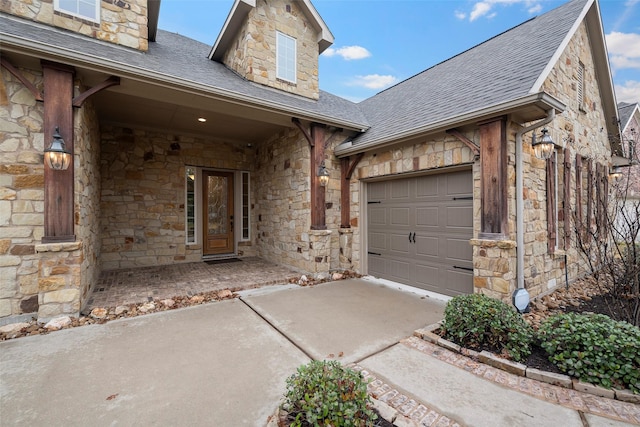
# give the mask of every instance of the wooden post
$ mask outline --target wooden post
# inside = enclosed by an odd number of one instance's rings
[[[508,216],[507,161],[506,126],[506,117],[501,117],[487,122],[479,123],[480,135],[481,179],[481,223],[480,238],[498,240],[506,238],[508,231]]]
[[[62,242],[75,241],[74,228],[74,169],[73,154],[74,150],[73,113],[72,103],[73,95],[74,69],[63,65],[42,61],[44,81],[44,143],[47,148],[52,141],[55,128],[59,126],[59,132],[72,156],[72,162],[68,169],[63,171],[51,170],[45,163],[44,170],[44,235],[41,242]]]
[[[311,141],[312,139],[310,162],[311,172],[310,176],[311,188],[311,230],[326,230],[326,225],[325,188],[320,185],[320,181],[318,177],[318,172],[324,159],[325,155],[324,141],[325,137],[325,126],[315,123],[311,123]]]
[[[349,157],[341,158],[341,176],[340,180],[341,196],[341,201],[340,205],[341,213],[341,228],[350,228],[350,179],[347,175],[349,171]]]

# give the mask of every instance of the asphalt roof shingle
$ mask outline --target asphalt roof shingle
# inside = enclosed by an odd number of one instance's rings
[[[573,0],[545,14],[527,21],[468,50],[428,69],[359,103],[371,126],[367,132],[354,139],[353,145],[371,143],[391,138],[397,134],[472,112],[520,98],[529,94],[538,78],[546,67],[576,21],[588,0]]]

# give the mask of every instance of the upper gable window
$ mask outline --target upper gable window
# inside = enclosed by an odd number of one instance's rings
[[[100,0],[54,0],[54,8],[55,10],[95,22],[99,22],[100,6]]]
[[[292,83],[296,83],[296,39],[280,32],[276,32],[277,35],[276,40],[276,77],[278,78]]]
[[[585,82],[585,67],[583,63],[579,62],[578,66],[577,75],[577,100],[579,109],[583,110],[584,106],[584,102]]]

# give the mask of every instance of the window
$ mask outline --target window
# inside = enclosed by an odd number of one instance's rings
[[[276,32],[277,35],[276,40],[276,77],[283,80],[293,83],[296,83],[296,39],[282,33]]]
[[[250,240],[250,204],[249,206],[250,198],[249,194],[250,189],[249,185],[249,172],[242,172],[241,187],[241,202],[242,204],[241,209],[242,215],[241,232],[242,230],[241,240]]]
[[[186,226],[186,241],[188,244],[192,244],[196,243],[196,226],[195,203],[196,203],[195,196],[196,169],[193,167],[185,167],[185,180],[186,198],[185,202]]]
[[[54,0],[54,9],[75,16],[95,22],[100,22],[100,0]]]
[[[578,81],[577,84],[577,96],[578,108],[582,110],[584,107],[584,100],[585,80],[584,82],[585,76],[585,67],[583,63],[579,62],[577,74]]]

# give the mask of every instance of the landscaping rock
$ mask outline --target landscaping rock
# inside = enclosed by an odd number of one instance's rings
[[[119,316],[127,312],[128,312],[128,307],[123,305],[119,305],[121,306],[117,306],[114,311],[115,315]]]
[[[29,323],[21,322],[17,323],[14,323],[5,325],[1,327],[0,328],[0,333],[4,333],[8,335],[13,334],[19,332],[24,328],[28,328],[30,325]]]
[[[68,316],[61,316],[50,320],[50,321],[45,324],[44,328],[48,330],[58,330],[70,325],[72,322],[71,318]]]
[[[106,318],[108,314],[108,310],[104,308],[98,307],[95,308],[91,310],[90,316],[95,319],[101,320]]]
[[[138,310],[142,313],[147,313],[151,311],[155,310],[156,307],[154,303],[152,302],[147,302],[149,303],[145,303],[138,307]]]
[[[233,297],[233,293],[228,289],[226,289],[218,292],[217,295],[218,298],[223,299],[231,298]]]

